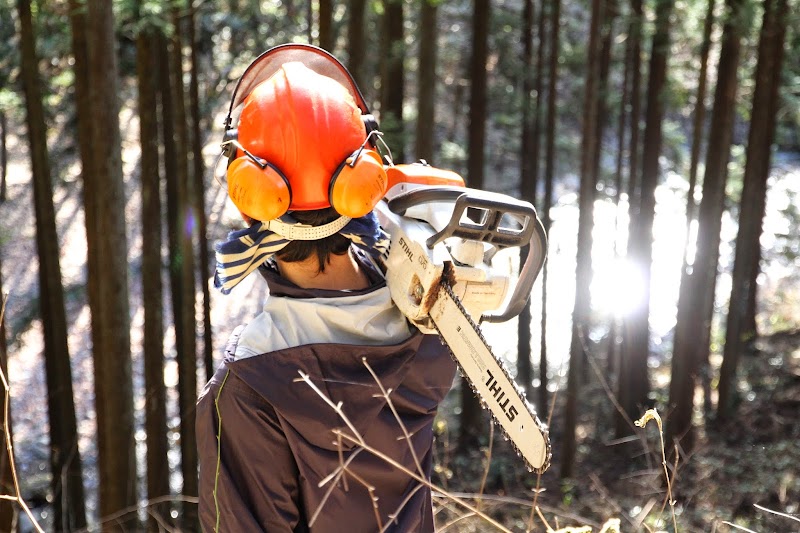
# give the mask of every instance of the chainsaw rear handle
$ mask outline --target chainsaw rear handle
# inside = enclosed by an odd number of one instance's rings
[[[450,221],[443,229],[428,238],[426,244],[431,249],[438,243],[450,237],[489,243],[499,249],[529,245],[529,251],[513,293],[505,309],[500,314],[483,314],[481,322],[504,322],[519,315],[529,298],[533,284],[542,268],[546,257],[547,240],[545,231],[532,204],[506,195],[461,187],[434,187],[413,188],[389,199],[388,206],[392,212],[402,215],[411,207],[428,203],[454,202],[454,207]],[[484,215],[476,223],[463,216],[468,208],[478,208]],[[522,226],[519,230],[500,226],[505,214],[513,218]]]

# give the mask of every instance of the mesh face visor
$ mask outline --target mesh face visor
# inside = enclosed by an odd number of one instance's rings
[[[263,53],[250,64],[240,78],[235,88],[226,120],[226,128],[231,127],[231,118],[234,110],[240,106],[246,98],[259,83],[266,80],[276,72],[283,64],[290,62],[300,62],[310,69],[322,75],[333,79],[345,87],[351,94],[356,104],[364,115],[371,114],[363,96],[350,73],[343,64],[328,52],[320,48],[305,44],[285,44],[274,47]]]

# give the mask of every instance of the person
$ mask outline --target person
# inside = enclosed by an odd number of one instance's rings
[[[453,381],[456,366],[437,336],[421,334],[393,304],[383,275],[373,259],[388,243],[372,209],[384,192],[386,182],[376,145],[377,127],[351,77],[338,61],[317,47],[292,44],[269,50],[250,66],[237,84],[230,110],[243,102],[237,129],[232,127],[229,111],[224,144],[230,157],[227,173],[229,195],[250,227],[232,233],[218,248],[217,285],[226,293],[251,272],[260,272],[270,290],[261,313],[233,331],[219,367],[198,398],[196,418],[199,462],[199,517],[204,532],[309,532],[434,531],[430,488],[419,480],[431,478],[434,418]]]

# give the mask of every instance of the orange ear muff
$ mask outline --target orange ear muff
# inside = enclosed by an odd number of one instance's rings
[[[243,156],[235,159],[230,165],[227,172],[228,192],[231,199],[241,213],[259,221],[266,221],[275,219],[286,213],[291,202],[291,192],[288,181],[282,173],[274,166],[267,162],[263,168],[250,157]]]
[[[369,213],[381,199],[386,191],[388,180],[380,155],[372,149],[359,149],[352,154],[344,161],[333,175],[330,183],[329,196],[331,206],[341,215],[353,218],[359,218]]]

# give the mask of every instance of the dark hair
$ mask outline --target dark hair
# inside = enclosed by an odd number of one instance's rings
[[[319,264],[319,272],[324,272],[325,266],[329,263],[331,255],[342,255],[349,249],[351,241],[338,233],[322,239],[313,241],[293,241],[276,253],[276,258],[286,262],[294,262],[303,261],[315,254]],[[340,216],[332,207],[320,210],[304,211],[292,211],[290,216],[300,223],[316,226],[325,224],[337,219]]]

